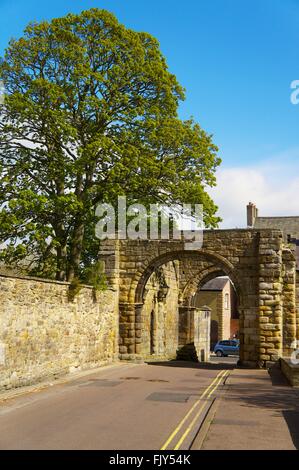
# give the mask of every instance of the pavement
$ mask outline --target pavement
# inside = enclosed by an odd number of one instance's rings
[[[299,441],[299,409],[298,390],[293,389],[286,384],[278,371],[250,370],[236,369],[236,358],[213,358],[210,363],[200,364],[185,362],[157,362],[149,364],[118,364],[64,379],[50,387],[39,387],[0,396],[0,449],[44,449],[171,450],[260,449],[297,449]]]
[[[299,389],[291,388],[277,367],[269,371],[258,370],[234,369],[226,382],[226,391],[218,401],[217,409],[201,447],[202,450],[299,450]]]

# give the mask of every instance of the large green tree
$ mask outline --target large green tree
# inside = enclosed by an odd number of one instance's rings
[[[206,187],[215,185],[215,171],[220,162],[213,140],[193,120],[181,121],[177,114],[179,102],[184,99],[184,91],[168,68],[157,41],[149,34],[136,32],[126,28],[109,12],[92,8],[77,15],[72,14],[47,22],[29,24],[20,40],[11,40],[0,65],[0,78],[4,82],[6,93],[5,103],[0,106],[0,226],[1,260],[12,265],[24,259],[31,261],[31,272],[43,276],[52,276],[60,280],[70,280],[84,272],[84,268],[96,258],[98,242],[94,237],[95,214],[94,207],[99,202],[115,201],[118,195],[126,195],[129,199],[144,203],[203,203],[205,224],[214,228],[220,220],[215,216],[217,208],[206,192]]]

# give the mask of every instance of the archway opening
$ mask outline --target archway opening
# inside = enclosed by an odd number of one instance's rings
[[[215,348],[218,343],[224,342],[222,349],[224,353],[226,348],[228,355],[238,355],[234,347],[234,341],[240,339],[239,308],[238,296],[234,284],[228,275],[217,276],[207,278],[202,280],[192,298],[191,305],[197,308],[201,308],[205,306],[209,308],[211,313],[210,332],[210,347],[211,353],[215,352]]]
[[[185,350],[185,346],[194,345],[195,340],[204,351],[205,361],[209,357],[210,347],[210,321],[206,318],[210,315],[202,307],[208,302],[199,302],[199,308],[193,305],[193,298],[207,282],[215,278],[224,277],[229,277],[229,282],[232,287],[232,292],[236,294],[236,298],[242,299],[242,294],[238,279],[235,279],[234,267],[230,262],[219,255],[203,250],[199,252],[187,251],[170,252],[153,259],[144,269],[141,276],[137,273],[136,282],[132,282],[129,298],[135,298],[136,326],[136,353],[144,359],[154,360],[179,358]],[[229,329],[228,338],[234,334],[238,335],[239,327],[235,325],[235,332],[231,333],[231,318],[238,319],[238,314],[236,310],[229,315]],[[214,328],[214,333],[218,340],[220,327],[218,321]],[[224,298],[224,303],[231,301]],[[196,351],[200,349],[197,343]]]

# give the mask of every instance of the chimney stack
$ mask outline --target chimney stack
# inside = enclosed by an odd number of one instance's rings
[[[258,216],[258,210],[254,203],[249,202],[249,203],[247,206],[247,226],[251,228],[253,228],[255,224],[255,221]]]

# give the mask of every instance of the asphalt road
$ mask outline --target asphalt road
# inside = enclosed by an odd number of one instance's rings
[[[108,367],[84,377],[5,401],[0,401],[0,449],[97,449],[142,450],[177,449],[185,450],[190,448],[201,423],[213,400],[220,392],[227,375],[236,362],[236,358],[213,358],[210,366],[184,362],[143,364],[124,364]]]

